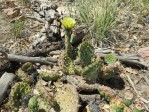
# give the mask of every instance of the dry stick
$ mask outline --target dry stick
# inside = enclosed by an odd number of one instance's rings
[[[126,74],[127,77],[129,82],[132,86],[137,95],[138,98],[139,96],[139,99],[143,101],[144,107],[147,109],[145,110],[149,110],[149,109],[145,104],[145,103],[149,103],[149,101],[148,101],[142,97],[140,95],[135,87],[135,86],[130,77],[128,77],[130,76]]]
[[[25,15],[27,18],[34,19],[42,23],[43,23],[47,22],[43,19],[42,19],[39,17],[31,15]]]
[[[7,54],[7,56],[2,57],[1,55],[0,60],[8,60],[13,61],[26,62],[39,63],[52,65],[57,63],[57,60],[51,57],[31,57],[19,55]]]
[[[142,77],[144,78],[144,79],[147,83],[149,86],[149,80],[147,76]]]

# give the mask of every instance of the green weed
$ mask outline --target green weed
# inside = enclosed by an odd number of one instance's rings
[[[25,24],[25,22],[23,21],[18,21],[20,20],[14,22],[16,23],[13,23],[12,28],[12,32],[16,38],[22,37],[20,36],[22,35]]]
[[[31,1],[29,0],[19,0],[19,2],[21,5],[25,5]]]

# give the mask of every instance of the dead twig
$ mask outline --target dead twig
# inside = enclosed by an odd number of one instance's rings
[[[44,64],[48,64],[52,65],[57,63],[57,60],[51,57],[31,57],[19,55],[9,54],[4,54],[8,56],[0,56],[0,60],[6,60],[13,61],[26,62],[39,63]]]

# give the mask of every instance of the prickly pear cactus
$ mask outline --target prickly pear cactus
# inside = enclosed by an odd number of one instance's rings
[[[38,97],[34,96],[32,97],[31,97],[28,104],[28,108],[29,108],[31,112],[37,112],[38,110],[38,103],[37,98]]]
[[[16,72],[16,74],[21,81],[31,84],[32,80],[30,76],[29,77],[28,73],[25,73],[20,67]]]
[[[39,92],[41,97],[45,100],[51,105],[53,105],[53,95],[54,97],[53,93],[56,91],[52,89],[53,88],[47,87],[45,85],[46,82],[42,80],[38,80],[37,84],[36,82],[36,87],[35,87]]]
[[[38,106],[39,112],[41,111],[48,112],[55,112],[55,111],[51,106],[44,98],[38,97],[37,102],[38,100]]]
[[[56,86],[57,84],[57,91],[55,95],[55,99],[57,102],[60,108],[60,112],[78,112],[79,104],[79,99],[77,91],[75,87],[71,85],[67,84],[60,86],[59,87],[57,83]]]
[[[111,99],[115,98],[115,94],[111,88],[106,86],[100,86],[97,88],[100,95],[102,97],[107,101],[110,102],[111,100]]]
[[[127,106],[130,106],[133,102],[133,93],[131,92],[125,92],[124,99],[123,103]]]
[[[117,60],[114,54],[110,53],[111,54],[107,54],[104,58],[105,62],[108,64],[114,64]]]
[[[142,101],[138,101],[135,105],[135,106],[132,112],[144,112]]]
[[[86,66],[87,65],[91,64],[94,54],[94,49],[92,45],[87,42],[82,42],[84,43],[81,43],[78,49],[78,56],[81,62],[81,64]]]
[[[102,73],[98,76],[104,81],[105,81],[115,76],[117,75],[115,74],[119,74],[125,72],[124,68],[122,67],[124,66],[121,66],[120,62],[116,61],[118,62],[113,63],[115,64],[110,64],[102,67],[101,70]]]
[[[96,62],[95,62],[90,65],[86,67],[85,68],[82,73],[83,77],[87,80],[91,82],[94,82],[98,79],[100,67],[102,66],[102,63],[98,61]]]
[[[74,75],[75,73],[75,67],[72,60],[66,55],[63,57],[63,68],[64,72],[70,75]]]
[[[37,70],[39,74],[39,77],[40,75],[42,79],[46,81],[56,81],[60,76],[57,74],[51,71],[45,70],[40,70],[42,69],[38,70]]]
[[[26,83],[24,82],[19,82],[17,83],[12,87],[11,92],[9,98],[9,100],[13,110],[16,111],[18,110],[19,106],[21,106],[22,101],[23,103],[23,98],[28,94],[32,93],[30,86]]]
[[[112,99],[110,103],[110,112],[124,112],[125,105],[123,104],[121,99],[115,99],[117,98],[113,99]]]
[[[29,62],[28,62],[24,64],[23,64],[21,68],[24,72],[29,73],[33,72],[34,70],[33,64]]]

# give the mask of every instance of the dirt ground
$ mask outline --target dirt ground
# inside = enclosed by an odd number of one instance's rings
[[[13,37],[11,33],[11,26],[10,22],[5,15],[1,12],[0,13],[0,45],[1,47],[5,45],[4,44],[8,42],[9,41],[11,41]]]

